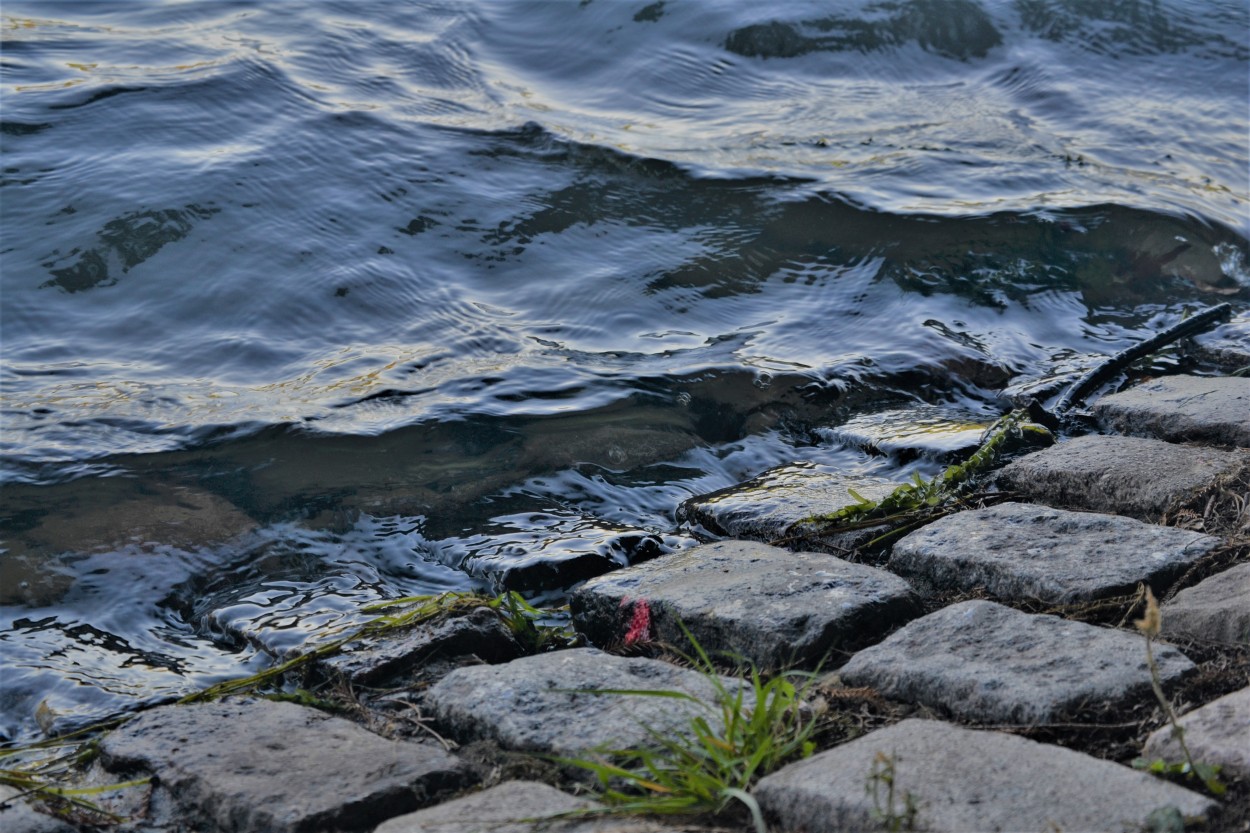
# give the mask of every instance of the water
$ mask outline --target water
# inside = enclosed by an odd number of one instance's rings
[[[559,591],[542,566],[551,557],[586,571],[693,542],[673,521],[679,502],[797,459],[898,478],[934,463],[871,456],[829,441],[846,421],[913,404],[955,407],[976,419],[1000,414],[1004,387],[1053,372],[1077,370],[1210,302],[1250,306],[1246,3],[919,0],[857,4],[691,2],[22,2],[3,8],[0,100],[3,379],[0,736],[17,739],[89,721],[252,671],[322,631],[358,623],[360,603],[412,593],[493,586],[508,569],[533,591]]]

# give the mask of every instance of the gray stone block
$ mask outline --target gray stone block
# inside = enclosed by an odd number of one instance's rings
[[[1181,591],[1161,608],[1162,635],[1166,638],[1186,638],[1244,646],[1250,643],[1250,563],[1242,563],[1208,578],[1196,585]]]
[[[1084,707],[1122,702],[1137,696],[1150,696],[1150,675],[1146,661],[1144,639],[1136,634],[1070,621],[1055,616],[1026,614],[992,602],[977,600],[955,604],[912,622],[879,644],[856,654],[838,675],[851,686],[869,686],[896,700],[921,704],[969,721],[1027,725],[1055,723]],[[1155,658],[1165,685],[1176,681],[1194,668],[1194,664],[1172,646],[1156,645]]]
[[[1180,717],[1179,722],[1184,730],[1184,740],[1196,762],[1220,765],[1222,780],[1250,778],[1250,687],[1239,690],[1211,702]],[[1170,726],[1164,726],[1150,735],[1145,745],[1143,756],[1151,760],[1161,758],[1169,762],[1179,762],[1185,759]]]
[[[1250,448],[1250,377],[1201,377],[1177,375],[1164,377],[1139,384],[1129,390],[1103,397],[1091,410],[1105,428],[1125,434],[1152,437],[1173,442],[1199,442]]]
[[[877,478],[839,473],[806,463],[796,463],[769,470],[752,479],[728,488],[687,500],[677,510],[678,520],[714,537],[739,538],[771,542],[792,534],[800,534],[811,528],[799,523],[810,516],[831,513],[856,502],[850,493],[851,488],[868,500],[879,500],[892,492],[899,484]],[[846,552],[882,533],[884,526],[830,535],[815,535],[805,540],[804,545],[835,553]]]
[[[1208,489],[1246,475],[1250,470],[1250,452],[1243,450],[1224,451],[1215,449],[1177,445],[1159,440],[1130,437],[1092,435],[1077,437],[1013,461],[1000,471],[995,482],[1001,488],[1029,500],[1059,507],[1116,513],[1154,522],[1170,511],[1192,507],[1202,502]]]
[[[490,739],[509,749],[574,757],[603,745],[620,748],[644,746],[651,741],[647,726],[661,732],[684,731],[693,716],[713,717],[713,710],[674,698],[616,694],[594,694],[593,690],[680,690],[708,703],[716,703],[716,688],[708,678],[693,670],[650,659],[621,657],[586,648],[559,651],[522,658],[503,665],[466,667],[454,670],[425,692],[425,711],[448,733],[463,740]]]
[[[915,829],[936,833],[968,833],[974,831],[1114,831],[1142,829],[1149,814],[1163,807],[1177,807],[1184,816],[1200,816],[1216,808],[1215,802],[1189,790],[1111,762],[1004,733],[973,730],[933,721],[907,720],[786,767],[760,781],[753,793],[780,833],[854,832],[890,829],[876,819],[892,808],[901,823],[907,795],[916,804]],[[871,792],[873,772],[880,773],[887,760],[893,763],[895,783],[894,807],[887,807],[884,784],[879,781],[876,803]]]
[[[484,608],[478,608],[464,615],[421,624],[402,631],[347,644],[341,652],[317,661],[323,672],[343,676],[355,685],[371,685],[403,675],[431,657],[450,658],[471,655],[488,662],[502,662],[517,658],[523,652],[510,632],[495,613]]]
[[[832,651],[859,647],[921,611],[907,582],[887,572],[820,553],[794,553],[758,542],[726,541],[701,546],[593,579],[572,593],[570,601],[574,625],[600,646],[623,641],[635,623],[639,604],[647,605],[649,630],[642,638],[669,643],[684,651],[692,650],[678,623],[682,623],[706,651],[735,654],[761,668],[776,669],[790,664],[815,665]]]
[[[443,792],[466,785],[471,780],[458,760],[435,745],[387,740],[351,722],[300,705],[263,700],[234,700],[199,705],[162,707],[140,715],[101,740],[102,762],[112,772],[146,771],[159,777],[159,788],[179,807],[183,821],[199,829],[250,833],[301,833],[325,830],[365,830],[390,817],[419,808]]]
[[[1161,591],[1184,570],[1219,544],[1219,539],[1194,532],[1149,524],[1120,516],[1069,511],[1028,504],[1009,502],[986,508],[955,513],[931,523],[896,542],[888,568],[906,576],[916,576],[939,590],[967,590],[982,586],[999,599],[1034,599],[1053,604],[1091,600],[1128,592],[1142,581]]]
[[[524,833],[663,833],[670,833],[678,828],[634,818],[585,817],[557,818],[560,814],[599,806],[593,801],[572,796],[540,782],[508,781],[484,791],[390,820],[377,828],[376,833]]]

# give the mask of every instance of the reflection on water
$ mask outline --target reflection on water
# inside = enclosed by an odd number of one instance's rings
[[[565,582],[692,544],[673,516],[681,502],[794,461],[894,479],[931,471],[959,431],[914,461],[894,454],[883,414],[920,414],[917,431],[993,419],[1014,395],[1047,387],[1214,300],[1247,310],[1247,10],[1242,3],[924,0],[772,6],[665,2],[517,3],[93,4],[13,1],[4,7],[0,187],[2,326],[0,470],[0,734],[17,738],[84,722],[254,670],[325,632],[361,622],[360,604],[404,594],[512,586],[557,598]]]

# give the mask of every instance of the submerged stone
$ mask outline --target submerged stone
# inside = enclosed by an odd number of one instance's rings
[[[1143,829],[1148,816],[1161,808],[1176,807],[1185,816],[1200,816],[1218,807],[1206,797],[1132,769],[1057,746],[1043,744],[1006,733],[974,730],[935,721],[913,719],[904,721],[790,765],[761,780],[752,793],[780,833],[881,831],[893,827],[936,833],[967,833],[971,831],[1111,831]]]
[[[1243,315],[1235,318],[1206,333],[1195,336],[1186,346],[1189,352],[1201,360],[1209,362],[1227,371],[1236,371],[1250,366],[1250,317]]]
[[[924,457],[945,460],[976,449],[990,422],[972,415],[930,405],[919,405],[911,407],[859,415],[836,427],[817,429],[824,439],[853,446],[872,453],[895,456],[906,459]]]
[[[1146,582],[1161,591],[1184,570],[1219,544],[1219,539],[1194,532],[1144,523],[1120,516],[1069,511],[1011,502],[986,508],[953,513],[905,536],[895,544],[888,568],[903,575],[918,577],[936,589],[960,591],[982,587],[999,599],[1017,600],[1034,599],[1053,604],[1087,601],[1132,591],[1139,582]]]
[[[1147,436],[1174,442],[1201,442],[1250,448],[1250,378],[1234,377],[1202,377],[1179,375],[1164,377],[1139,384],[1128,390],[1104,397],[1091,410],[1105,428],[1130,435]]]
[[[658,824],[634,817],[614,818],[600,816],[560,817],[579,810],[591,810],[600,806],[591,800],[572,796],[544,783],[527,781],[508,781],[486,790],[390,820],[378,827],[376,833],[540,833],[675,833],[678,827]]]
[[[0,605],[11,606],[46,607],[58,603],[74,584],[75,580],[64,559],[38,556],[30,553],[5,553],[0,560]]]
[[[180,821],[198,830],[238,833],[310,833],[323,830],[368,830],[383,820],[418,808],[445,792],[466,785],[470,779],[459,760],[433,745],[384,739],[349,721],[292,703],[238,699],[198,705],[161,707],[140,715],[100,740],[103,765],[113,773],[148,773],[158,777],[157,786],[180,811]]]
[[[570,602],[574,624],[596,644],[607,645],[643,641],[663,641],[690,652],[683,625],[705,651],[740,657],[761,668],[773,669],[795,664],[811,667],[833,651],[850,649],[872,641],[891,628],[921,611],[908,583],[888,572],[820,553],[795,553],[757,542],[725,541],[703,545],[593,579],[573,592]]]
[[[1250,563],[1242,563],[1210,577],[1194,586],[1181,591],[1161,607],[1162,634],[1166,638],[1184,638],[1242,646],[1250,644]]]
[[[61,553],[88,553],[130,548],[139,551],[151,551],[164,546],[190,551],[231,541],[255,529],[256,523],[245,512],[217,495],[191,487],[117,478],[78,480],[52,487],[51,501],[54,511],[48,514],[49,495],[40,492],[49,488],[16,484],[4,486],[7,511],[13,518],[3,541],[10,553],[46,556]]]
[[[1183,446],[1154,439],[1130,437],[1088,435],[1071,439],[1013,461],[997,473],[996,485],[1025,499],[1057,507],[1108,512],[1154,521],[1180,509],[1199,507],[1211,490],[1250,475],[1250,451]]]
[[[620,410],[616,415],[600,412],[562,417],[554,420],[534,422],[526,426],[518,463],[521,469],[531,471],[553,471],[586,464],[617,471],[622,471],[678,457],[701,442],[689,414],[681,410],[649,409]]]
[[[956,604],[911,622],[879,644],[857,653],[838,673],[844,683],[854,686],[871,686],[889,698],[921,704],[964,720],[1023,725],[1046,724],[1066,719],[1085,706],[1120,703],[1150,692],[1151,680],[1142,636],[1045,615],[1031,615],[988,601],[975,600]],[[1173,683],[1196,667],[1182,653],[1169,645],[1155,646],[1155,658],[1163,684]]]
[[[808,517],[831,513],[857,502],[851,490],[868,500],[876,501],[890,494],[899,484],[878,478],[841,473],[807,463],[796,463],[769,470],[752,479],[728,488],[687,500],[677,510],[678,520],[713,538],[740,538],[770,542],[792,535],[803,535],[805,546],[836,553],[846,552],[884,532],[884,527],[830,534],[815,534],[813,525],[803,523]]]
[[[1178,721],[1184,731],[1184,740],[1195,762],[1216,765],[1221,768],[1221,781],[1250,778],[1250,686],[1226,695],[1181,716]],[[1142,755],[1149,760],[1162,759],[1170,763],[1184,762],[1185,758],[1171,726],[1167,725],[1157,730],[1148,737]]]
[[[582,755],[601,745],[622,748],[645,746],[653,741],[647,727],[662,733],[684,731],[693,717],[712,718],[719,710],[668,697],[612,693],[596,694],[597,690],[682,691],[709,705],[717,703],[718,690],[711,677],[658,660],[619,657],[588,648],[557,651],[523,658],[502,665],[465,667],[454,670],[425,692],[425,710],[448,734],[463,740],[490,739],[509,749],[564,756]],[[734,690],[736,681],[723,681]]]
[[[45,813],[40,812],[28,802],[29,798],[18,789],[0,784],[0,829],[8,833],[75,833],[79,828]]]

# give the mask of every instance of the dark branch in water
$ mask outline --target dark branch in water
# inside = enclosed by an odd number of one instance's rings
[[[1195,335],[1208,329],[1214,323],[1228,318],[1232,312],[1231,304],[1223,303],[1186,319],[1146,340],[1109,357],[1085,374],[1064,393],[1051,411],[1057,416],[1061,417],[1076,404],[1083,402],[1085,397],[1136,361],[1184,337]]]

